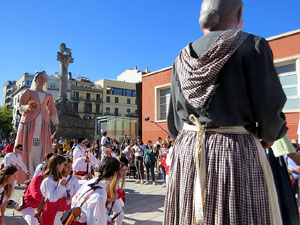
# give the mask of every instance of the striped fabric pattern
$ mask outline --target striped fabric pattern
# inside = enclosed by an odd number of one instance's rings
[[[177,62],[177,68],[178,76],[180,81],[182,93],[187,100],[194,108],[198,109],[203,107],[213,90],[215,86],[215,82],[221,69],[228,60],[235,52],[238,48],[248,36],[250,34],[237,30],[226,30],[220,35],[210,48],[204,55],[199,58],[192,58],[191,53],[192,43],[189,43],[179,54]]]
[[[204,214],[205,212],[205,225],[271,225],[270,213],[267,188],[259,158],[259,154],[254,139],[250,134],[232,133],[221,133],[213,131],[208,131],[205,135],[206,167],[206,178],[205,201]],[[191,225],[195,224],[194,194],[196,168],[196,164],[194,154],[197,150],[197,131],[192,131],[182,130],[176,139],[172,156],[172,165],[170,169],[168,190],[165,201],[164,225]]]

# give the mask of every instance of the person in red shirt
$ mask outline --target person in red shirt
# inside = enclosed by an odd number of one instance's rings
[[[32,179],[27,188],[25,191],[24,196],[23,198],[25,207],[22,211],[22,214],[26,222],[31,225],[37,225],[39,224],[38,219],[34,217],[36,209],[37,209],[43,197],[43,196],[40,189],[41,184],[44,178],[42,173],[38,175],[37,175]]]
[[[4,150],[5,154],[13,152],[14,146],[14,142],[13,138],[9,144],[8,144]]]

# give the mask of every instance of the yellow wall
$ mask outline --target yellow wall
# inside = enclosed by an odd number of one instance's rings
[[[115,114],[114,113],[115,108],[119,108],[118,109],[120,116],[126,116],[127,114],[127,109],[130,109],[130,112],[134,114],[137,109],[136,101],[136,97],[123,96],[119,95],[107,94],[107,89],[112,87],[113,88],[118,88],[122,89],[135,90],[136,92],[136,84],[134,83],[130,83],[121,81],[107,80],[104,79],[99,81],[95,82],[95,84],[100,85],[103,89],[103,113],[107,112],[106,111],[107,106],[108,108],[109,106],[111,114]],[[107,96],[110,96],[110,102],[106,102],[107,98]],[[115,97],[119,98],[119,102],[115,103]],[[130,99],[130,104],[127,104],[127,99]]]
[[[94,83],[78,81],[79,80],[72,80],[72,101],[78,103],[78,113],[81,118],[82,118],[86,115],[90,115],[93,120],[95,116],[99,116],[102,112],[102,105],[103,93],[98,90],[102,90],[101,86],[95,85],[94,84]],[[92,109],[91,113],[86,113],[84,109],[85,105],[85,103],[91,103],[92,105]],[[79,93],[79,97],[78,99],[74,99],[74,92],[78,92]],[[86,94],[89,93],[90,95],[90,100],[86,100]],[[96,104],[99,104],[99,111],[97,114],[96,111]],[[100,94],[100,100],[96,100],[97,98],[96,99],[97,94]],[[77,82],[77,87],[76,85]]]

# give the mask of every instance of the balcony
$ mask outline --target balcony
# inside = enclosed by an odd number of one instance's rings
[[[128,113],[127,112],[126,117],[129,117],[138,118],[138,114],[134,113]]]
[[[103,89],[98,89],[94,87],[87,87],[72,85],[71,88],[73,90],[82,90],[96,92],[103,93]]]
[[[120,117],[122,115],[119,113],[108,113],[106,112],[105,111],[104,116],[116,116]]]
[[[83,97],[74,98],[74,97],[73,95],[71,99],[74,101],[82,101],[91,102],[102,103],[102,99],[97,99],[99,100],[95,99],[87,99]]]

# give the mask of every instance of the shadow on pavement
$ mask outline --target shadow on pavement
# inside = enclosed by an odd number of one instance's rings
[[[23,218],[22,216],[5,216],[5,220],[7,225],[27,225],[27,224]]]

